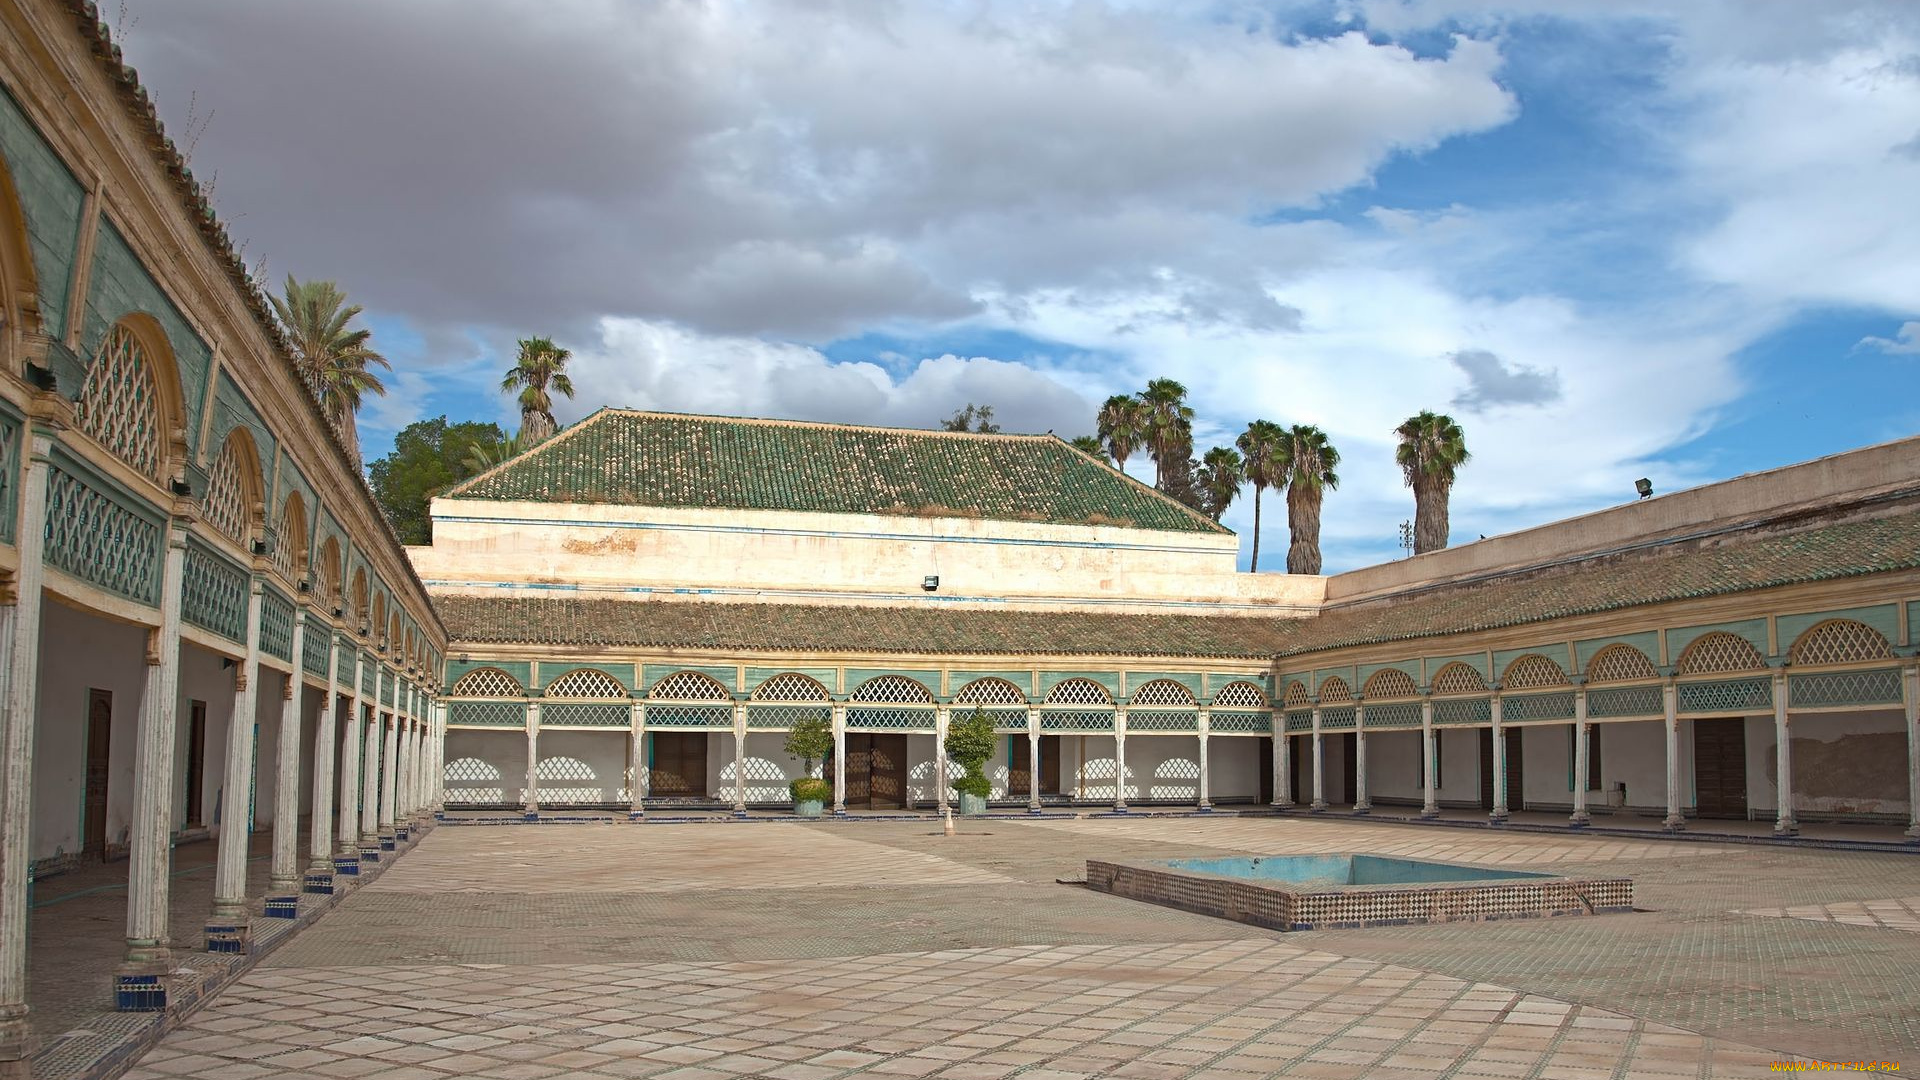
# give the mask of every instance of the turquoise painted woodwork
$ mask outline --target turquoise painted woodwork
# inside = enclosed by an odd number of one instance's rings
[[[1489,666],[1487,652],[1474,652],[1464,654],[1425,658],[1425,665],[1428,683],[1443,668],[1452,663],[1463,663],[1475,670],[1490,684],[1495,677]]]
[[[1453,698],[1434,700],[1433,705],[1434,724],[1439,725],[1483,725],[1491,723],[1491,698]]]
[[[302,640],[302,666],[306,672],[324,677],[328,672],[330,643],[329,628],[324,624],[310,618],[309,626]]]
[[[1771,679],[1768,675],[1677,683],[1677,710],[1679,714],[1712,714],[1732,712],[1770,712],[1772,708]]]
[[[631,722],[630,706],[614,703],[566,702],[543,703],[540,720],[542,727],[570,728],[629,729]]]
[[[211,350],[170,301],[111,222],[102,219],[95,243],[81,353],[90,362],[109,329],[123,317],[140,311],[154,317],[161,326],[174,353],[189,440],[198,439],[204,395],[211,364]],[[61,387],[69,396],[78,397],[81,386]]]
[[[56,446],[49,475],[47,521],[45,531],[45,559],[50,565],[104,590],[145,605],[158,607],[164,560],[165,524],[158,511]]]
[[[1569,652],[1564,642],[1552,642],[1534,647],[1504,650],[1496,650],[1493,654],[1493,669],[1501,678],[1516,659],[1529,655],[1540,655],[1551,661],[1565,673],[1570,674],[1574,673],[1569,666],[1572,662]]]
[[[70,285],[85,206],[85,189],[28,118],[10,93],[0,86],[0,150],[25,222],[43,331],[57,340],[65,335]]]
[[[470,658],[463,660],[450,661],[447,666],[446,682],[449,687],[458,682],[461,677],[473,670],[485,667],[496,668],[506,673],[523,687],[531,685],[531,664],[527,661],[496,660],[481,658]]]
[[[867,682],[887,676],[898,676],[921,684],[932,696],[939,696],[941,685],[941,672],[936,669],[885,668],[848,668],[844,671],[846,692],[851,695]]]
[[[527,725],[527,706],[521,701],[454,701],[447,704],[447,722],[450,727],[498,727],[522,729]]]
[[[1502,722],[1518,723],[1572,720],[1575,714],[1575,697],[1572,690],[1542,693],[1502,695]]]
[[[636,664],[627,663],[582,662],[577,663],[548,661],[541,664],[540,677],[543,688],[551,686],[556,680],[576,670],[589,669],[604,673],[619,683],[630,693],[635,689]]]
[[[264,470],[272,470],[278,453],[278,440],[236,383],[223,369],[217,376],[209,440],[202,451],[204,461],[210,466],[230,433],[235,427],[246,427],[254,440]]]
[[[1897,603],[1889,603],[1880,605],[1814,613],[1778,616],[1775,620],[1781,655],[1789,655],[1795,642],[1808,630],[1821,623],[1835,619],[1847,619],[1865,624],[1877,631],[1892,645],[1899,643],[1899,612]]]
[[[1195,734],[1198,730],[1198,713],[1193,710],[1143,709],[1135,710],[1129,709],[1127,717],[1127,728],[1130,735],[1135,733],[1152,734],[1156,733]]]
[[[1353,730],[1356,725],[1356,708],[1350,704],[1339,706],[1329,706],[1321,708],[1321,727],[1322,731],[1335,730]]]
[[[1793,709],[1850,708],[1881,706],[1896,708],[1902,706],[1904,701],[1900,672],[1896,667],[1882,670],[1795,674],[1788,675],[1789,703]]]
[[[1332,678],[1339,678],[1345,683],[1351,693],[1358,694],[1360,686],[1356,679],[1357,669],[1351,665],[1333,668],[1315,669],[1312,673],[1312,677],[1308,684],[1314,694],[1319,695],[1323,686]]]
[[[817,720],[823,723],[831,723],[832,706],[826,704],[816,705],[781,704],[753,704],[748,706],[747,725],[749,729],[762,730],[767,729],[786,730],[802,720]]]
[[[292,658],[292,627],[295,609],[292,601],[276,590],[270,587],[263,589],[259,635],[259,649],[267,655],[291,662]]]
[[[1649,685],[1626,687],[1605,687],[1590,689],[1587,694],[1589,719],[1656,718],[1665,716],[1662,687]]]
[[[1130,695],[1148,683],[1163,680],[1175,682],[1185,687],[1197,698],[1204,696],[1203,675],[1197,672],[1151,671],[1129,671],[1126,676],[1126,692]]]
[[[1687,647],[1700,638],[1714,632],[1723,631],[1745,639],[1764,657],[1772,655],[1768,642],[1767,621],[1764,617],[1735,622],[1670,629],[1666,633],[1669,664],[1678,664]],[[1658,665],[1660,658],[1649,653]]]
[[[1408,675],[1417,686],[1424,682],[1418,659],[1400,661],[1360,665],[1355,669],[1356,675],[1355,693],[1361,691],[1376,673],[1382,670],[1396,670]]]
[[[1112,671],[1101,672],[1095,671],[1041,671],[1040,676],[1039,696],[1044,699],[1055,686],[1072,679],[1085,679],[1101,686],[1111,695],[1119,697],[1121,682],[1119,673]]]
[[[250,575],[247,570],[221,556],[195,539],[190,538],[186,546],[181,613],[182,621],[244,644]]]
[[[970,683],[985,678],[999,679],[1010,683],[1019,689],[1022,694],[1032,697],[1036,683],[1036,672],[1031,669],[949,669],[948,674],[949,694],[956,694]]]
[[[695,666],[664,664],[645,664],[643,672],[643,682],[649,690],[657,683],[675,673],[683,671],[691,671],[706,675],[718,681],[731,692],[739,693],[737,667],[731,665],[715,666]]]
[[[792,673],[803,675],[814,680],[822,685],[831,696],[834,692],[837,685],[837,669],[829,667],[765,667],[751,666],[746,669],[746,685],[741,689],[749,695],[763,683],[781,674]]]
[[[1615,644],[1624,644],[1637,649],[1656,667],[1661,663],[1659,648],[1659,636],[1657,631],[1646,631],[1637,633],[1576,641],[1575,646],[1577,670],[1574,674],[1585,674],[1591,666],[1593,659],[1608,646]]]
[[[916,708],[900,706],[851,706],[847,709],[846,723],[848,730],[883,731],[935,731],[936,710],[929,707]]]
[[[8,409],[0,408],[0,542],[14,543],[16,539],[18,500],[18,485],[22,449],[25,437],[25,428],[21,418]]]
[[[1417,702],[1400,702],[1389,704],[1369,704],[1365,706],[1364,722],[1367,729],[1421,727],[1421,705]],[[1220,715],[1215,714],[1216,726]]]

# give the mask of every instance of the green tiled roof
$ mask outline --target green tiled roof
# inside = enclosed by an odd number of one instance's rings
[[[1315,618],[1278,622],[1273,630],[1277,654],[1291,656],[1347,646],[1510,627],[1562,617],[1605,612],[1629,607],[1920,567],[1920,512],[1894,516],[1820,526],[1791,533],[1756,536],[1750,532],[1589,559],[1552,569],[1506,575],[1492,581],[1452,585],[1325,610]]]
[[[455,641],[467,645],[506,645],[716,649],[746,652],[776,652],[1103,655],[1263,659],[1271,655],[1275,619],[1246,617],[1027,612],[683,601],[639,601],[597,598],[440,596],[435,602]]]
[[[1050,436],[983,435],[605,409],[552,440],[448,492],[450,497],[469,499],[979,518],[1225,534],[1225,528]]]

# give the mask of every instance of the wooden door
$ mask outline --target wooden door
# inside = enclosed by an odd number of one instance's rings
[[[1290,757],[1290,776],[1292,795],[1295,802],[1303,805],[1311,803],[1314,797],[1311,786],[1312,771],[1309,759],[1312,748],[1311,736],[1288,735],[1292,742]]]
[[[869,772],[868,789],[869,793],[868,804],[873,809],[902,809],[906,807],[908,770],[907,763],[908,737],[903,734],[878,734],[870,736],[871,742],[868,752]]]
[[[190,727],[187,752],[186,771],[186,824],[199,825],[204,823],[202,790],[204,782],[204,760],[206,736],[206,702],[194,700],[190,702]]]
[[[1031,767],[1031,749],[1028,737],[1023,734],[1008,736],[1009,750],[1009,766],[1007,791],[1009,797],[1029,797],[1032,792],[1033,771]]]
[[[1523,777],[1522,732],[1519,728],[1505,727],[1503,732],[1506,779],[1506,806],[1509,811],[1522,810],[1524,786]],[[1491,728],[1479,728],[1481,808],[1490,811],[1494,805],[1493,745]]]
[[[871,801],[871,765],[872,735],[849,733],[845,737],[847,758],[845,766],[845,804],[850,807],[868,807]]]
[[[699,797],[707,794],[707,755],[709,736],[703,732],[655,732],[648,735],[652,743],[649,794],[654,797]]]
[[[1743,819],[1747,816],[1745,720],[1736,719],[1693,720],[1695,789],[1698,815],[1704,818],[1730,818]]]
[[[1273,736],[1257,738],[1258,772],[1258,803],[1265,806],[1271,805],[1274,793],[1273,750]],[[1213,745],[1216,749],[1221,744],[1216,741]]]
[[[1062,788],[1061,745],[1061,737],[1043,735],[1040,739],[1040,760],[1038,772],[1041,794],[1045,796],[1061,794]]]
[[[1357,781],[1357,734],[1349,732],[1341,736],[1341,742],[1343,754],[1343,778],[1344,788],[1337,802],[1344,804],[1349,804],[1357,801],[1358,786]],[[1330,802],[1336,801],[1330,798]]]
[[[89,698],[83,820],[83,856],[100,857],[105,853],[109,770],[109,752],[111,728],[112,694],[108,690],[90,689]]]

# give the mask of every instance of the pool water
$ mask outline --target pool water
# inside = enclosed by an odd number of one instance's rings
[[[1487,881],[1546,878],[1553,875],[1533,872],[1485,868],[1431,861],[1353,854],[1271,856],[1175,859],[1159,864],[1175,870],[1256,881],[1327,887]]]

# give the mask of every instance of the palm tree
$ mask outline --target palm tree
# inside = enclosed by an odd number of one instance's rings
[[[283,297],[269,295],[269,300],[285,332],[299,373],[338,431],[356,467],[360,461],[355,416],[366,394],[385,395],[386,387],[369,368],[375,365],[391,370],[390,362],[369,347],[370,330],[348,326],[364,310],[358,305],[347,305],[344,295],[332,281],[298,282],[289,274]]]
[[[1191,450],[1191,424],[1195,411],[1185,404],[1187,389],[1177,381],[1169,378],[1159,378],[1150,381],[1140,400],[1146,408],[1145,438],[1156,465],[1156,487],[1164,488],[1163,484],[1169,462],[1177,456],[1184,460]]]
[[[1207,451],[1201,462],[1199,485],[1204,511],[1217,523],[1239,493],[1245,478],[1241,454],[1232,448],[1216,447]]]
[[[1450,416],[1423,410],[1395,429],[1399,439],[1396,458],[1415,497],[1414,554],[1446,548],[1449,538],[1449,500],[1457,469],[1470,459],[1462,429]]]
[[[1334,470],[1339,462],[1339,454],[1319,428],[1309,425],[1294,425],[1284,433],[1282,444],[1282,471],[1286,478],[1291,545],[1288,554],[1288,573],[1319,574],[1322,564],[1319,542],[1321,504],[1325,489],[1337,488],[1338,478]]]
[[[1261,533],[1261,503],[1264,490],[1267,486],[1283,487],[1287,480],[1281,457],[1285,434],[1278,424],[1264,420],[1253,420],[1235,442],[1244,459],[1244,478],[1254,486],[1255,501],[1251,571],[1257,572]]]
[[[462,461],[467,477],[476,476],[515,457],[530,447],[517,435],[505,437],[494,443],[479,442],[472,445]]]
[[[1097,437],[1104,445],[1106,452],[1113,460],[1117,469],[1124,472],[1126,462],[1131,453],[1145,445],[1146,435],[1146,421],[1145,408],[1139,399],[1130,395],[1113,395],[1106,400],[1096,417]]]
[[[1095,435],[1080,435],[1069,440],[1069,444],[1078,450],[1102,461],[1106,460],[1106,451],[1099,437]]]
[[[548,389],[570,398],[574,395],[574,387],[564,369],[571,355],[570,350],[556,346],[548,337],[521,339],[516,364],[506,372],[501,384],[503,393],[518,390],[522,419],[519,437],[526,446],[532,446],[551,436],[557,425],[551,410],[552,400]]]

